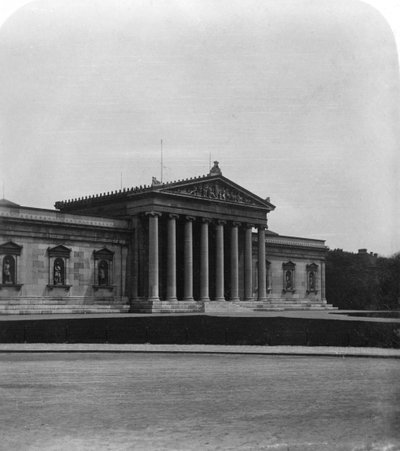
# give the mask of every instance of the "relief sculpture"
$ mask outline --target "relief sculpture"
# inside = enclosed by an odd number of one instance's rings
[[[243,196],[240,192],[233,189],[216,184],[205,183],[193,186],[190,186],[176,190],[175,192],[182,193],[182,194],[211,199],[215,199],[224,200],[228,201],[255,205],[255,202],[250,199],[250,198]]]

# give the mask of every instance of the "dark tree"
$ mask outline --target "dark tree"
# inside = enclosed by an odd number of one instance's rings
[[[379,283],[379,296],[381,308],[388,309],[395,309],[400,307],[400,252],[389,258],[378,258],[377,267]]]
[[[400,309],[400,253],[390,257],[379,257],[365,252],[356,254],[338,249],[328,251],[326,263],[326,291],[329,302],[342,309]]]

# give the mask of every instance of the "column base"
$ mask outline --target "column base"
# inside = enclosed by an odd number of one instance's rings
[[[269,299],[266,297],[259,297],[261,298],[257,298],[257,302],[265,302]]]
[[[219,297],[214,299],[211,301],[218,302],[225,301],[227,300],[223,297]]]
[[[204,303],[204,309],[205,313],[233,313],[248,312],[252,310],[247,307],[242,306],[240,302],[227,302],[224,300],[220,301],[213,301]]]
[[[204,302],[197,302],[193,300],[159,300],[155,301],[146,299],[148,300],[132,300],[130,312],[135,313],[199,313],[204,312]]]
[[[182,301],[187,302],[194,302],[194,298],[192,297],[186,297],[188,298],[183,298]]]
[[[236,297],[229,299],[229,302],[240,302],[240,298],[239,297]]]
[[[199,301],[204,302],[210,302],[210,298],[208,297],[201,297],[199,300]]]

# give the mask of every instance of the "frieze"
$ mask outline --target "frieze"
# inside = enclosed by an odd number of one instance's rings
[[[51,222],[70,224],[88,225],[92,225],[106,227],[126,227],[126,223],[120,220],[116,220],[104,219],[100,220],[96,219],[91,219],[71,218],[63,216],[59,217],[55,216],[60,212],[54,212],[54,214],[41,215],[29,213],[30,214],[18,212],[12,214],[9,212],[0,211],[0,217],[14,217],[23,219],[36,220]]]
[[[273,245],[278,245],[302,247],[310,247],[325,250],[327,249],[323,242],[316,242],[298,239],[297,240],[293,239],[281,239],[273,237],[266,237],[265,240],[266,244]]]
[[[254,200],[237,190],[223,185],[219,183],[203,183],[201,184],[191,185],[168,190],[170,192],[186,195],[214,200],[219,200],[257,206],[258,205]]]

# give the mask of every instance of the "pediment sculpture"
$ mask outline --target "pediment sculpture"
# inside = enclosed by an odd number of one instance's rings
[[[170,189],[164,190],[167,192],[176,193],[214,200],[218,200],[245,204],[250,205],[259,205],[252,198],[236,189],[224,184],[216,182],[205,182],[203,183],[191,184]]]

